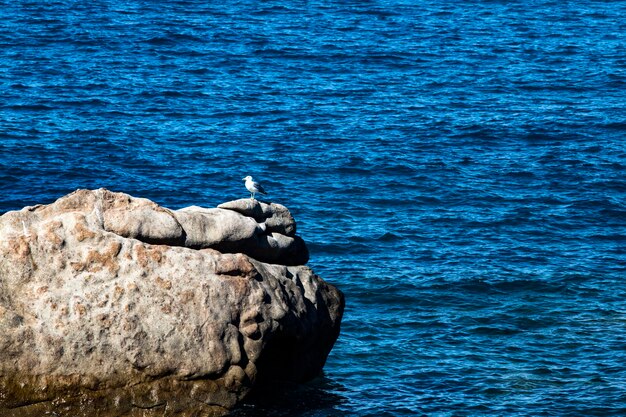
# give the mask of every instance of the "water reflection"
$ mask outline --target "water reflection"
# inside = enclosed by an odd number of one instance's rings
[[[324,376],[321,376],[306,384],[277,383],[272,385],[259,388],[253,393],[228,416],[235,417],[287,417],[305,417],[347,416],[348,414],[341,410],[348,399],[341,394],[346,391],[344,386]]]

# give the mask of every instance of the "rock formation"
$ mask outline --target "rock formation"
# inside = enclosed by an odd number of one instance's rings
[[[297,235],[295,220],[284,206],[245,199],[226,203],[212,209],[191,207],[173,212],[150,201],[103,189],[79,190],[52,203],[9,212],[0,218],[0,415],[8,417],[39,416],[51,411],[60,416],[207,416],[225,414],[259,382],[275,379],[302,382],[318,375],[338,335],[344,303],[342,292],[325,282],[304,265],[308,259],[307,247]]]

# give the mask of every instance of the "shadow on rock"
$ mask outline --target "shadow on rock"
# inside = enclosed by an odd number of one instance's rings
[[[271,384],[266,384],[254,390],[248,398],[229,414],[229,417],[312,417],[347,416],[347,413],[338,408],[349,400],[340,393],[346,389],[340,384],[323,376],[321,376],[306,384],[295,384],[275,382]]]

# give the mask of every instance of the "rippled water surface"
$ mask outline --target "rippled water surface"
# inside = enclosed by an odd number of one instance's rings
[[[47,203],[77,188],[103,187],[151,199],[172,209],[194,204],[210,206],[247,195],[240,179],[249,173],[265,184],[271,200],[289,206],[299,223],[299,232],[309,244],[314,271],[343,290],[348,300],[341,335],[320,379],[269,398],[252,399],[233,414],[238,416],[587,415],[626,415],[626,24],[626,1],[275,1],[28,1],[0,2],[0,212],[38,203]]]

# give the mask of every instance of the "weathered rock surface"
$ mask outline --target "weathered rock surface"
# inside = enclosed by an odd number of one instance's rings
[[[296,234],[295,222],[285,207],[246,199],[227,203],[215,209],[191,207],[174,212],[148,200],[103,190],[79,190],[50,204],[26,208],[0,216],[0,416],[39,416],[51,411],[60,416],[205,416],[225,414],[259,382],[273,379],[305,381],[319,374],[337,337],[344,304],[343,295],[304,266],[309,257],[304,243]]]
[[[184,246],[192,248],[211,248],[227,253],[239,252],[247,254],[256,259],[266,262],[288,265],[303,265],[308,261],[309,255],[305,243],[300,237],[295,235],[295,222],[286,208],[277,204],[268,205],[257,200],[244,199],[223,204],[213,209],[200,208],[195,206],[185,208],[172,213],[185,231],[185,239]],[[266,217],[256,213],[266,210]],[[241,208],[250,206],[248,210]]]

